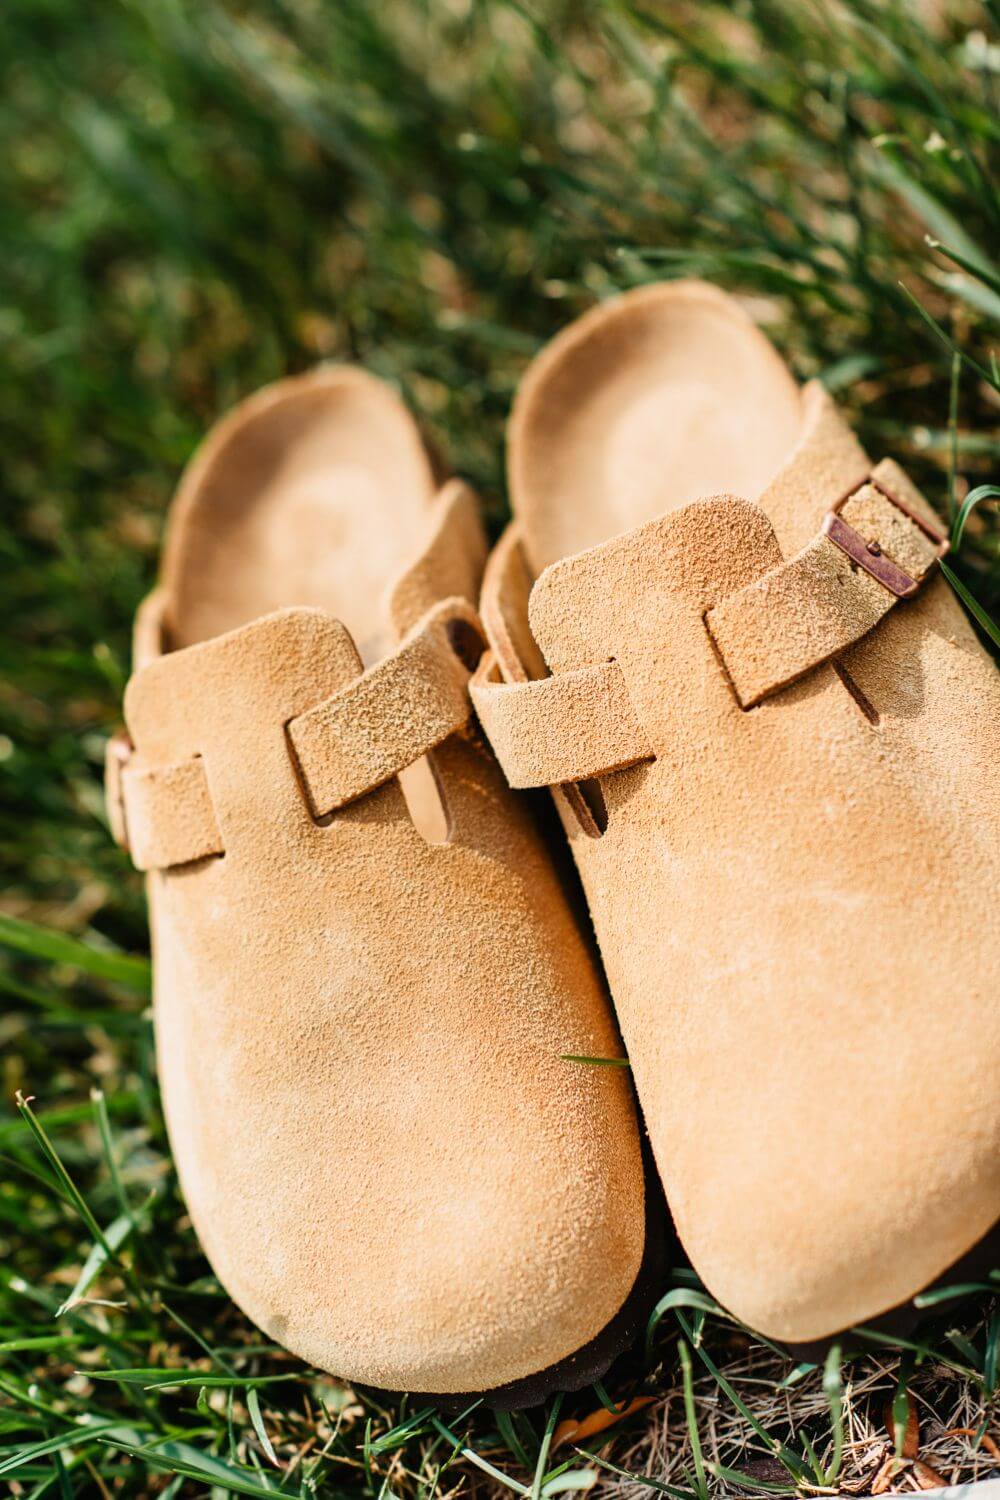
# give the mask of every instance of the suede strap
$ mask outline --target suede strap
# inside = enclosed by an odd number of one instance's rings
[[[519,788],[575,782],[618,769],[652,755],[646,736],[633,711],[621,668],[613,661],[536,680],[509,684],[501,683],[495,657],[489,651],[469,686],[478,717],[511,786]]]
[[[136,867],[142,871],[164,868],[223,853],[224,847],[215,815],[203,761],[199,756],[161,768],[147,768],[131,763],[131,749],[125,736],[117,735],[108,744],[106,756],[106,798],[110,827],[116,842],[128,850]]]
[[[315,819],[334,812],[380,786],[463,727],[471,714],[468,680],[482,650],[483,638],[477,615],[468,602],[455,597],[433,607],[390,654],[324,702],[289,721],[285,729],[310,809]],[[164,766],[145,766],[122,735],[109,742],[106,763],[106,794],[112,834],[141,870],[165,869],[226,852],[211,797],[210,772],[200,756]]]
[[[876,626],[901,598],[915,591],[942,554],[943,541],[919,493],[894,462],[884,461],[827,518],[822,531],[797,555],[711,608],[705,620],[742,708],[747,710],[847,649]]]
[[[476,612],[466,602],[453,598],[433,607],[405,638],[399,647],[335,696],[288,723],[288,736],[298,761],[314,816],[320,817],[337,810],[379,786],[460,729],[470,716],[468,681],[482,649],[483,639]]]

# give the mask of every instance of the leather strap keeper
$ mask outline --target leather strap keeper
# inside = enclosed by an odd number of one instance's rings
[[[634,712],[620,667],[613,661],[536,680],[503,684],[492,651],[485,656],[469,687],[479,719],[510,785],[518,789],[583,781],[650,757],[653,752]]]

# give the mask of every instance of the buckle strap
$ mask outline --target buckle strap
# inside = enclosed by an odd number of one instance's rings
[[[489,651],[469,686],[479,720],[510,785],[516,789],[583,781],[652,757],[648,739],[636,717],[619,663],[612,661],[539,679],[502,684],[495,656]]]
[[[948,548],[947,539],[935,523],[924,499],[896,463],[886,460],[850,488],[825,516],[820,534],[797,555],[709,609],[704,619],[742,708],[748,709],[848,648],[873,629],[899,600],[915,593]]]
[[[485,643],[476,611],[465,601],[455,597],[433,607],[404,639],[396,651],[372,667],[330,699],[290,721],[286,728],[314,817],[326,816],[378,787],[465,726],[472,712],[467,684]]]

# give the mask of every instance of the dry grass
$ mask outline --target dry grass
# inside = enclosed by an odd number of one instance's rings
[[[927,1488],[928,1470],[949,1485],[1000,1476],[1000,1449],[976,1444],[975,1435],[986,1424],[987,1438],[995,1444],[1000,1437],[1000,1406],[996,1399],[985,1408],[979,1384],[944,1364],[930,1361],[907,1377],[908,1397],[916,1412],[920,1440],[914,1458],[896,1459],[890,1412],[901,1374],[901,1358],[888,1353],[868,1356],[845,1367],[843,1390],[843,1467],[835,1489],[846,1494],[905,1492]],[[790,1371],[788,1361],[740,1338],[730,1356],[719,1367],[761,1424],[777,1440],[791,1444],[801,1430],[821,1432],[829,1429],[829,1406],[820,1370],[812,1371],[790,1388],[783,1385]],[[660,1377],[666,1387],[641,1423],[617,1440],[609,1454],[621,1468],[683,1487],[690,1454],[682,1386],[676,1371],[665,1367]],[[707,1372],[694,1382],[698,1429],[706,1459],[756,1480],[787,1486],[789,1477],[778,1461],[762,1452],[760,1440]],[[638,1497],[649,1493],[641,1485],[607,1479],[594,1492]],[[833,1442],[828,1436],[819,1456],[829,1461]],[[819,1485],[802,1487],[804,1493],[830,1493]]]

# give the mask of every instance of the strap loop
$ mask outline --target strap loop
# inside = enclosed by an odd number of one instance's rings
[[[471,682],[470,691],[478,717],[511,787],[522,788],[580,782],[653,757],[648,740],[634,713],[619,663],[611,661],[545,678],[506,684],[499,681],[499,670],[493,652],[488,652]]]
[[[146,768],[132,764],[133,746],[124,734],[117,734],[107,743],[105,768],[106,796],[110,827],[115,841],[129,853],[135,866],[142,871],[166,868],[225,853],[216,818],[203,762],[199,756],[166,767]]]

